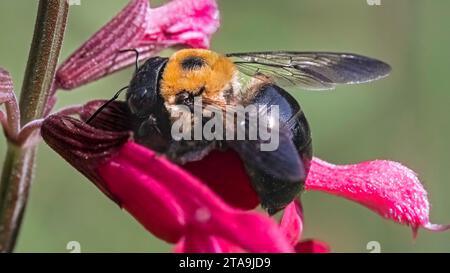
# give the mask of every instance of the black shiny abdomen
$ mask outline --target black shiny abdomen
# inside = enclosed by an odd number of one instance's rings
[[[312,142],[310,128],[305,116],[299,104],[288,92],[276,85],[267,85],[261,89],[250,103],[257,104],[262,104],[268,107],[275,105],[279,105],[280,125],[283,124],[288,127],[292,134],[292,139],[303,163],[306,175],[308,173],[311,159],[312,159]],[[251,178],[253,186],[258,193],[262,204],[272,214],[283,208],[292,201],[303,189],[304,181],[299,181],[295,182],[277,179],[268,174],[262,169],[251,168],[247,166],[248,173]]]

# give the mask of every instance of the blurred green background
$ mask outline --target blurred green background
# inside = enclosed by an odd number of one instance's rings
[[[379,58],[393,65],[393,72],[389,78],[368,85],[344,86],[331,93],[295,92],[312,125],[315,155],[337,164],[353,163],[374,159],[389,159],[402,162],[416,171],[427,188],[432,205],[431,220],[437,223],[450,223],[450,167],[450,125],[449,121],[450,83],[450,15],[450,1],[442,0],[425,1],[415,0],[381,0],[381,6],[369,6],[365,0],[286,0],[272,1],[250,0],[241,1],[219,0],[222,22],[220,31],[213,38],[212,49],[221,52],[231,52],[264,50],[349,51]],[[148,234],[132,217],[122,211],[91,184],[45,145],[40,145],[37,172],[17,248],[18,252],[68,252],[65,245],[70,241],[80,241],[83,252],[170,252],[171,247]],[[304,237],[319,238],[329,243],[335,252],[368,252],[366,246],[369,241],[379,241],[383,252],[450,252],[450,233],[433,233],[421,230],[417,240],[413,241],[409,228],[384,220],[365,208],[346,200],[315,192],[306,192],[303,197],[306,216]],[[0,65],[8,69],[14,77],[16,90],[20,90],[30,44],[37,5],[36,0],[1,0],[0,5]],[[69,22],[62,54],[64,59],[129,1],[81,0],[81,6],[71,6]],[[108,98],[132,76],[131,68],[72,92],[60,92],[58,107],[83,102],[95,98]],[[1,137],[0,155],[5,153],[5,139]],[[152,1],[155,7],[165,1]]]

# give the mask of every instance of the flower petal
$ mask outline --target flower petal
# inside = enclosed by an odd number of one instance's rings
[[[316,240],[306,240],[299,243],[295,246],[295,249],[297,253],[327,253],[331,252],[329,247],[326,243]]]
[[[299,200],[295,200],[288,205],[284,210],[283,216],[282,216],[280,224],[280,228],[284,233],[286,237],[292,245],[296,245],[300,239],[303,229],[303,211],[302,206]]]
[[[61,65],[57,72],[55,90],[59,88],[70,90],[98,79],[135,63],[135,56],[134,52],[122,53],[118,51],[126,49],[137,49],[140,53],[140,60],[153,56],[166,47],[182,44],[198,47],[208,47],[211,35],[217,30],[219,23],[217,6],[214,0],[177,0],[156,9],[150,9],[149,0],[132,0],[124,9],[77,50]]]
[[[234,151],[228,150],[230,151],[213,151],[207,156],[200,161],[192,162],[183,165],[183,168],[199,178],[220,196],[225,201],[231,206],[247,210],[254,209],[260,202],[257,194],[251,185],[250,180],[240,157]]]
[[[353,165],[334,165],[323,161],[314,157],[305,185],[305,190],[318,190],[346,198],[359,203],[378,213],[383,217],[393,220],[398,223],[410,225],[413,229],[414,233],[419,227],[423,227],[438,230],[448,229],[448,226],[432,225],[429,221],[429,210],[430,208],[426,190],[425,190],[414,172],[399,163],[390,161],[380,160],[366,162]]]
[[[46,143],[79,171],[96,184],[96,186],[114,201],[118,202],[117,198],[111,195],[105,187],[96,170],[99,164],[108,159],[120,149],[124,143],[128,141],[130,134],[127,132],[110,132],[97,129],[70,117],[53,115],[46,118],[43,123],[41,129],[41,134]]]
[[[219,11],[215,0],[175,0],[165,5],[151,10],[151,15],[152,19],[148,27],[143,42],[153,42],[166,43],[170,40],[173,43],[183,43],[195,48],[209,48],[211,35],[216,32],[220,25],[219,18]]]
[[[116,196],[123,208],[136,218],[140,223],[156,236],[168,242],[177,242],[182,235],[182,230],[186,220],[186,216],[183,209],[169,189],[162,185],[159,180],[147,174],[134,166],[134,162],[120,156],[118,156],[99,168],[99,173],[105,182],[105,186],[112,196]],[[127,145],[122,149],[132,149],[132,145]]]

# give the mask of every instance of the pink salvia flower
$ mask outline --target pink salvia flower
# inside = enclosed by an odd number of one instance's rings
[[[208,47],[210,37],[219,28],[219,13],[215,0],[176,0],[156,9],[150,9],[149,0],[132,0],[124,9],[77,50],[61,65],[56,74],[55,90],[59,88],[69,90],[91,82],[135,63],[135,54],[131,52],[121,53],[120,50],[137,49],[140,53],[140,59],[145,59],[156,54],[164,48],[176,45],[185,45],[193,47],[204,48]]]

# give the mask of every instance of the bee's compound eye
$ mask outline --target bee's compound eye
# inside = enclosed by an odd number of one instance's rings
[[[178,104],[189,105],[193,104],[194,100],[194,98],[192,94],[188,92],[182,92],[176,95],[175,103]]]

